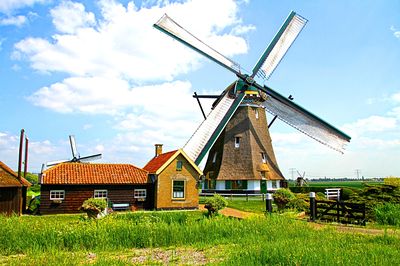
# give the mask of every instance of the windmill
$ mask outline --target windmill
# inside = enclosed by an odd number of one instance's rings
[[[272,123],[277,118],[317,141],[333,149],[343,153],[345,144],[350,141],[350,137],[294,102],[292,97],[286,98],[268,86],[256,82],[255,78],[268,80],[271,75],[282,59],[305,25],[307,20],[299,15],[292,11],[287,18],[250,73],[246,73],[239,64],[226,57],[200,40],[182,27],[167,15],[161,17],[154,27],[215,62],[235,74],[238,79],[231,84],[225,89],[214,103],[211,111],[206,118],[200,125],[183,148],[186,153],[196,164],[200,164],[207,153],[209,154],[204,171],[206,178],[205,189],[226,190],[243,189],[257,191],[262,191],[267,182],[271,182],[269,188],[277,188],[277,181],[285,179],[278,166],[273,149],[268,127],[273,123],[268,124],[265,110],[273,115]],[[202,97],[195,94],[197,99]]]
[[[47,167],[56,165],[61,163],[68,162],[87,162],[95,160],[101,159],[102,155],[103,154],[97,154],[81,157],[77,150],[76,143],[76,141],[74,135],[69,135],[69,138],[72,155],[72,159],[68,160],[61,160],[49,162],[46,163],[46,165],[42,165],[42,173],[43,171],[45,166]]]
[[[298,170],[297,172],[298,176],[296,180],[296,186],[300,187],[307,186],[308,186],[308,183],[305,178],[305,173],[306,175],[305,170],[302,175]]]

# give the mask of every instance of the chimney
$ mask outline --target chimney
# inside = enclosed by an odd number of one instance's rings
[[[158,157],[161,153],[162,155],[162,148],[163,144],[155,144],[155,157]]]

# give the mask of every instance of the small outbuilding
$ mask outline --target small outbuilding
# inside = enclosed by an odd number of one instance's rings
[[[149,181],[148,172],[135,166],[128,164],[99,164],[76,162],[67,162],[55,166],[44,171],[41,176],[41,196],[40,213],[45,214],[68,213],[77,213],[85,200],[89,198],[95,198],[106,199],[108,202],[108,206],[116,210],[123,210],[152,209],[154,202],[153,194],[154,196],[153,184]]]
[[[22,177],[18,178],[18,175],[10,168],[7,165],[0,161],[0,214],[10,215],[14,213],[20,215],[25,211],[26,205],[26,199],[27,189],[31,184],[27,180]]]
[[[149,177],[155,185],[154,204],[154,209],[197,209],[199,202],[199,181],[203,173],[197,166],[185,153],[182,149],[171,151],[166,153],[162,153],[162,144],[155,144],[155,157],[144,166],[144,170],[149,171]]]

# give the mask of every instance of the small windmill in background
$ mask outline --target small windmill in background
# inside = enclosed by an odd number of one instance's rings
[[[296,180],[296,186],[300,187],[307,186],[308,186],[308,182],[306,181],[305,176],[306,172],[304,171],[302,175],[299,171],[297,171],[298,175],[298,176]]]
[[[76,142],[75,137],[74,135],[69,135],[69,138],[72,155],[72,159],[66,160],[60,160],[48,162],[47,163],[42,165],[42,173],[45,167],[47,167],[54,166],[61,163],[68,162],[89,162],[95,160],[101,159],[102,158],[102,154],[97,154],[86,156],[81,157],[77,150]]]

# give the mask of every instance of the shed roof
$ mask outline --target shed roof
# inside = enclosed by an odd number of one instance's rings
[[[0,187],[16,187],[29,186],[32,184],[21,176],[20,182],[16,173],[4,163],[0,160]]]
[[[93,184],[144,184],[148,183],[148,173],[147,171],[130,164],[98,164],[74,162],[69,162],[65,163],[62,163],[48,169],[43,172],[41,182],[43,184],[61,184],[78,185],[82,184],[86,185]]]

